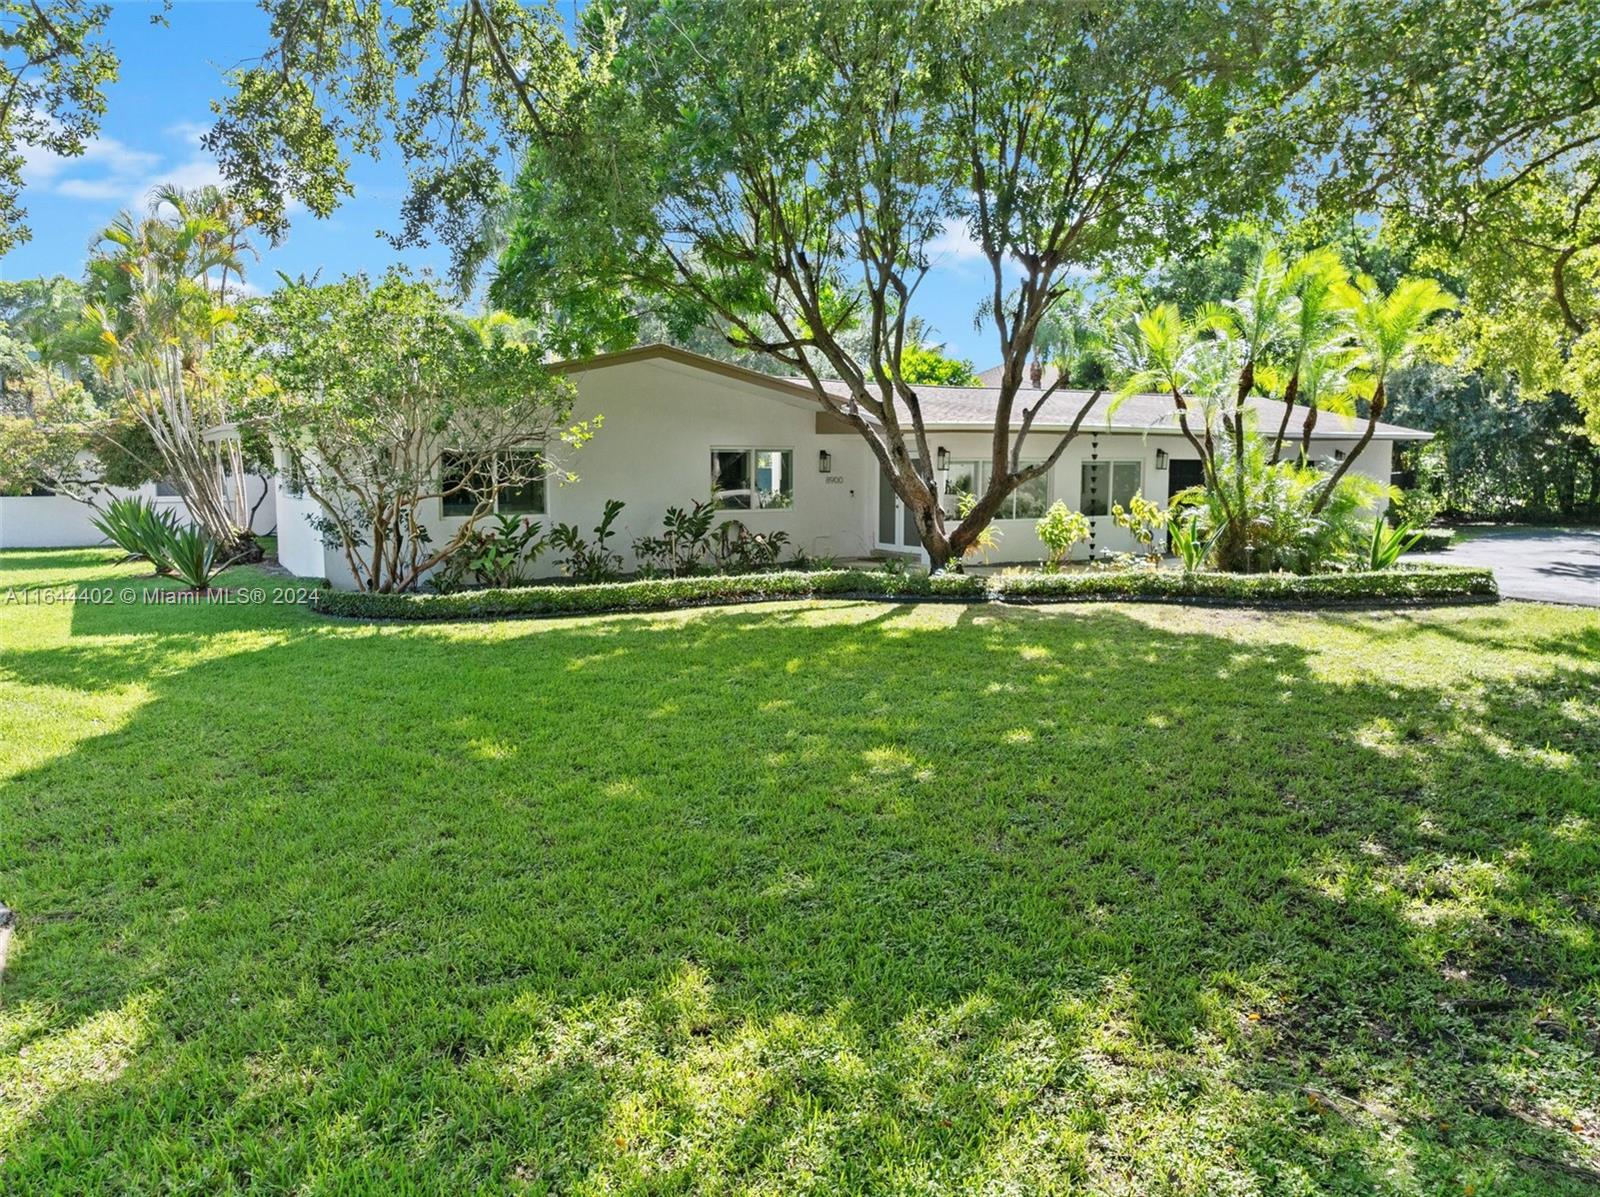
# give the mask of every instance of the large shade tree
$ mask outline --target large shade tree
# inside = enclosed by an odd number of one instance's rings
[[[1256,205],[1277,161],[1254,159],[1229,131],[1243,106],[1276,92],[1273,60],[1234,9],[1152,2],[1075,5],[1070,22],[1049,6],[958,4],[767,5],[763,21],[728,21],[721,5],[642,6],[603,26],[580,79],[529,155],[519,195],[519,218],[494,293],[509,305],[531,311],[551,297],[605,316],[607,289],[625,286],[679,307],[715,313],[745,347],[776,359],[810,382],[819,403],[861,435],[916,525],[935,567],[963,556],[1014,489],[1054,467],[1073,434],[1055,435],[1025,460],[1023,451],[1045,401],[1075,380],[1071,363],[1043,390],[1025,390],[1028,362],[1079,270],[1192,236],[1229,204]],[[949,231],[972,238],[988,268],[981,319],[1001,368],[990,446],[990,483],[957,521],[947,521],[915,374],[911,322],[937,237]]]
[[[120,63],[103,35],[111,6],[77,0],[0,0],[0,254],[28,239],[27,211],[21,204],[25,168],[31,158],[69,158],[81,155],[98,132],[106,106],[105,88],[117,78]]]
[[[1233,209],[1255,209],[1288,165],[1287,142],[1241,136],[1250,100],[1268,104],[1304,79],[1289,19],[1258,0],[1080,0],[1072,4],[871,1],[846,5],[685,3],[591,4],[570,28],[552,5],[481,0],[442,6],[308,6],[267,0],[274,35],[264,58],[238,70],[209,142],[239,192],[272,228],[292,197],[323,214],[348,193],[348,155],[393,143],[409,163],[413,185],[396,241],[442,233],[464,265],[483,257],[483,229],[501,230],[507,153],[526,152],[497,300],[524,313],[559,318],[592,337],[635,315],[642,295],[688,326],[724,325],[743,347],[813,381],[819,402],[856,428],[909,508],[936,564],[961,556],[1011,492],[1050,465],[1064,441],[1022,458],[1039,396],[1019,397],[1037,336],[1074,273],[1113,256],[1183,244]],[[915,384],[906,379],[908,332],[933,241],[945,230],[972,238],[987,263],[985,324],[1003,371],[992,445],[992,483],[957,526],[946,526]],[[846,396],[820,384],[824,375],[845,381]]]

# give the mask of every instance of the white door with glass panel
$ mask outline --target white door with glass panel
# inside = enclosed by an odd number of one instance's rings
[[[879,468],[879,482],[877,548],[896,551],[920,551],[922,547],[914,513],[902,503],[896,495],[885,473]]]

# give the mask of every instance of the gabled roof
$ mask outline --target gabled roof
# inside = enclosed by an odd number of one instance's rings
[[[667,344],[656,343],[551,366],[557,373],[572,374],[639,361],[663,360],[768,389],[791,399],[797,397],[821,406],[807,379],[778,377]],[[1162,435],[1182,435],[1169,395],[1133,394],[1112,408],[1115,396],[1109,391],[1098,398],[1081,425],[1082,432],[1107,431]],[[931,430],[968,430],[992,427],[999,396],[998,385],[983,385],[972,387],[916,386],[926,425]],[[1032,424],[1039,431],[1069,428],[1092,392],[1062,389],[1049,397]],[[1312,433],[1316,438],[1355,439],[1364,431],[1365,421],[1321,410]],[[1263,433],[1275,433],[1284,415],[1284,404],[1275,400],[1252,396],[1247,402]],[[1389,441],[1421,441],[1431,439],[1430,432],[1379,422],[1373,439]],[[1015,397],[1012,425],[1020,425],[1023,410],[1038,401],[1039,391],[1025,384]],[[1298,438],[1302,433],[1307,409],[1297,406],[1290,414],[1288,436]],[[823,386],[841,399],[849,398],[846,383],[823,379]],[[998,366],[979,376],[998,376]]]

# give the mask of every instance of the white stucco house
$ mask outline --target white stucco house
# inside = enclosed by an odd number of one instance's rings
[[[43,492],[22,496],[0,496],[0,549],[86,547],[106,544],[106,538],[92,525],[100,511],[84,502],[64,495]],[[183,523],[190,522],[186,506],[171,486],[154,481],[133,489],[110,487],[99,490],[94,497],[100,508],[114,498],[141,497],[158,507],[171,510]],[[275,524],[274,496],[276,488],[272,479],[255,475],[245,476],[245,498],[253,507],[252,529],[259,534],[270,534]]]
[[[866,445],[848,425],[823,409],[804,380],[778,378],[658,343],[556,366],[577,385],[574,420],[603,416],[603,425],[572,461],[578,482],[540,487],[518,496],[516,509],[542,521],[571,523],[588,533],[610,498],[624,501],[613,544],[632,568],[631,544],[638,537],[658,534],[665,508],[710,498],[754,532],[785,531],[792,545],[815,557],[923,556],[917,537]],[[1096,551],[1132,549],[1130,537],[1109,518],[1110,507],[1138,493],[1159,502],[1199,481],[1199,461],[1173,419],[1170,399],[1134,395],[1109,416],[1109,397],[1101,400],[1052,471],[1015,495],[995,525],[1001,536],[994,563],[1038,561],[1045,555],[1033,523],[1057,499],[1090,515]],[[997,389],[986,387],[918,387],[931,440],[948,458],[947,491],[984,483]],[[297,575],[347,587],[352,581],[340,548],[326,545],[313,525],[317,504],[286,485],[280,468],[276,504],[280,563]],[[1023,459],[1043,459],[1088,396],[1064,389],[1050,398],[1038,416],[1024,448]],[[1384,424],[1351,469],[1388,483],[1395,444],[1430,439],[1427,432]],[[1353,420],[1323,411],[1313,432],[1313,457],[1330,461],[1354,448],[1361,427]],[[1260,428],[1275,430],[1284,409],[1276,402],[1257,399]],[[436,540],[448,534],[461,517],[440,509],[429,528]],[[553,575],[558,567],[547,555],[533,572]],[[1301,432],[1299,411],[1290,419],[1293,436]],[[1026,383],[1017,407],[1029,402]]]

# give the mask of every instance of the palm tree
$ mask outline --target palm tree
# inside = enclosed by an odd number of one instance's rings
[[[205,362],[219,334],[236,317],[229,298],[243,278],[243,257],[249,249],[248,226],[237,205],[216,187],[187,191],[169,187],[158,189],[144,218],[123,211],[103,230],[90,252],[87,312],[99,328],[98,361],[106,374],[118,383],[129,406],[153,438],[170,478],[196,521],[225,548],[239,550],[249,541],[242,452],[237,436],[227,435],[230,407]]]
[[[1286,283],[1295,300],[1293,315],[1289,323],[1290,347],[1283,368],[1288,376],[1283,392],[1284,408],[1269,461],[1275,464],[1281,459],[1291,415],[1298,399],[1306,408],[1301,441],[1307,448],[1317,417],[1316,393],[1331,395],[1338,389],[1328,386],[1329,375],[1345,357],[1350,333],[1349,282],[1347,270],[1335,252],[1324,247],[1306,254],[1289,270]],[[1315,388],[1305,386],[1309,376],[1315,375]]]
[[[1352,331],[1360,354],[1358,364],[1363,383],[1371,389],[1366,426],[1356,444],[1327,479],[1312,510],[1315,515],[1325,507],[1342,478],[1371,441],[1385,409],[1387,380],[1393,371],[1411,361],[1427,323],[1439,312],[1453,308],[1457,301],[1432,278],[1403,278],[1387,296],[1371,276],[1361,275],[1343,296],[1349,302]]]

